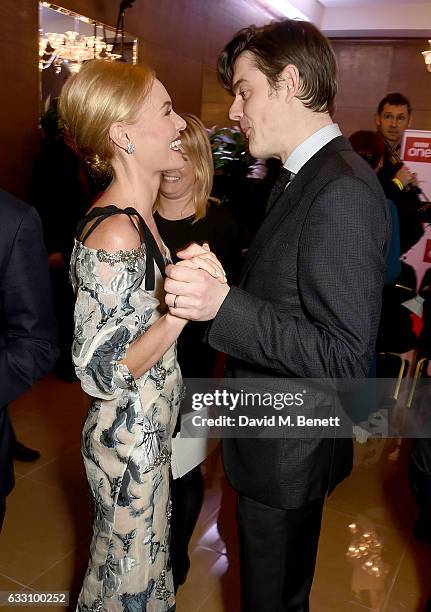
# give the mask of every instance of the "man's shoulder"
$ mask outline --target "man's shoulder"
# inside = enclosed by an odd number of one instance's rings
[[[343,137],[339,137],[330,142],[314,156],[301,178],[302,187],[301,196],[305,206],[311,202],[330,200],[333,205],[332,210],[336,209],[336,203],[341,201],[344,209],[355,206],[358,197],[364,202],[364,206],[376,206],[380,209],[386,209],[387,207],[385,195],[376,174],[368,163],[363,160],[352,148],[348,140]]]
[[[322,153],[319,167],[316,172],[316,176],[328,182],[339,180],[351,180],[352,184],[357,184],[358,180],[364,183],[374,191],[378,193],[383,197],[383,193],[376,174],[367,162],[360,157],[352,148],[346,139],[343,137],[334,142],[329,144]]]
[[[338,136],[329,142],[317,151],[300,170],[299,174],[305,179],[305,183],[314,183],[327,182],[338,176],[348,176],[353,175],[355,169],[359,158],[354,152],[348,140],[343,136]]]
[[[24,216],[28,213],[31,207],[27,204],[13,195],[1,189],[0,190],[0,218],[3,227],[5,223],[19,224]]]
[[[30,237],[41,234],[41,223],[37,211],[31,206],[4,190],[0,189],[0,226],[3,230],[1,234],[0,246],[2,254],[10,249],[17,236],[20,232],[25,230],[26,236]]]
[[[372,170],[368,164],[355,152],[349,142],[344,136],[340,136],[329,143],[319,151],[321,160],[321,167],[336,173],[350,175],[354,174],[359,168],[367,168],[367,174],[373,174]]]

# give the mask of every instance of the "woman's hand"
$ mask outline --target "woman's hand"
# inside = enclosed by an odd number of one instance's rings
[[[177,255],[181,260],[176,265],[181,267],[185,267],[204,270],[223,284],[227,282],[226,275],[223,267],[214,253],[211,252],[208,243],[205,243],[201,246],[195,243],[183,250],[178,252]]]
[[[181,260],[175,265],[179,267],[184,267],[196,269],[200,269],[204,270],[209,273],[212,277],[217,278],[218,281],[223,284],[227,282],[227,279],[225,275],[224,271],[219,262],[215,263],[211,260],[197,256],[189,260]]]

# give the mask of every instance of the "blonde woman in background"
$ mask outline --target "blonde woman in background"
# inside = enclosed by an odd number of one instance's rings
[[[164,267],[170,256],[159,235],[152,214],[162,170],[176,170],[184,165],[179,137],[186,124],[173,110],[169,95],[151,71],[145,67],[94,60],[85,64],[64,86],[60,102],[60,112],[76,151],[95,168],[112,173],[112,182],[79,225],[71,262],[71,276],[76,295],[73,361],[83,388],[94,399],[83,430],[82,449],[86,471],[95,504],[95,517],[89,564],[77,605],[78,612],[97,611],[167,612],[176,608],[169,557],[169,524],[171,509],[169,490],[169,470],[172,432],[176,422],[181,392],[181,376],[176,357],[175,342],[186,322],[165,312],[163,296]],[[222,273],[209,253],[195,263],[222,278]]]

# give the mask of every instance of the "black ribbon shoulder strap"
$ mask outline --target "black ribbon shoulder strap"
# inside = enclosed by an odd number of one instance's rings
[[[142,242],[145,244],[146,254],[146,265],[145,288],[148,292],[155,289],[155,273],[154,264],[155,262],[163,277],[165,277],[165,262],[154,237],[143,218],[137,210],[131,207],[123,209],[112,205],[105,207],[95,207],[79,221],[77,228],[77,237],[83,245],[90,235],[103,220],[117,214],[126,214],[130,219],[133,224],[132,217],[138,218],[138,227]],[[84,227],[93,220],[95,220],[82,238],[81,237]]]

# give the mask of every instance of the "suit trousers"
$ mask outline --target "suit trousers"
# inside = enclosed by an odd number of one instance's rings
[[[238,514],[240,545],[241,573],[242,612],[309,612],[309,596],[313,579],[319,539],[323,506],[323,499],[312,502],[298,509],[283,509],[271,507],[240,494],[238,501]]]

